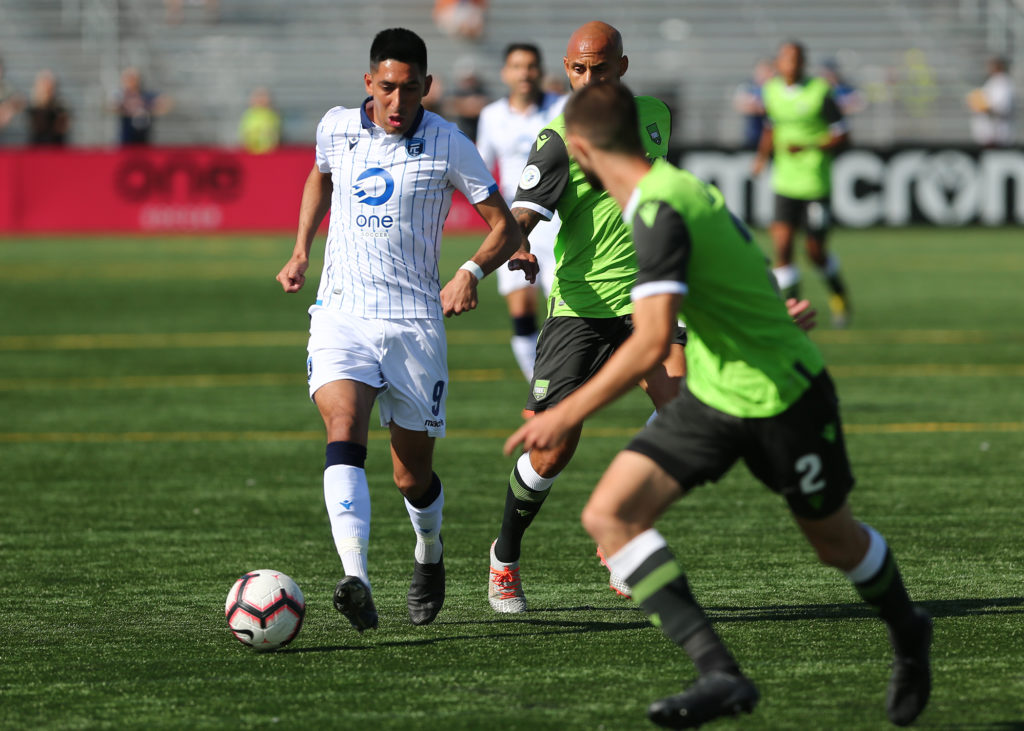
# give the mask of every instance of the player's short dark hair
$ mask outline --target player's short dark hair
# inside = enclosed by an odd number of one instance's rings
[[[539,66],[543,65],[541,52],[538,46],[534,44],[525,42],[512,42],[505,49],[503,58],[507,61],[508,57],[513,53],[519,51],[527,52],[534,55]]]
[[[629,88],[620,83],[598,82],[584,87],[572,95],[565,106],[564,115],[567,133],[579,134],[600,150],[629,154],[645,154],[639,134],[639,124],[634,95]]]
[[[370,47],[370,67],[372,71],[382,62],[386,60],[392,60],[411,65],[416,65],[425,75],[427,71],[427,50],[424,41],[413,31],[403,28],[391,28],[380,31],[375,37]]]

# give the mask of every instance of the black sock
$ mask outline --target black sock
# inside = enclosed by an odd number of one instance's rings
[[[736,661],[714,631],[702,609],[690,590],[685,574],[668,549],[663,547],[654,552],[640,567],[627,578],[634,599],[657,627],[688,654],[701,676],[715,669],[739,676],[740,671]]]
[[[525,486],[517,465],[510,476],[506,497],[505,508],[500,532],[494,548],[495,558],[504,563],[511,563],[519,560],[523,535],[539,511],[542,504],[549,494],[550,489],[539,491],[532,490]]]
[[[838,273],[825,276],[826,283],[832,292],[839,295],[844,296],[846,291],[844,282]]]
[[[535,315],[530,314],[512,318],[513,332],[515,336],[524,336],[535,335],[538,330]]]
[[[885,559],[879,571],[870,579],[853,585],[863,600],[875,609],[891,630],[890,634],[898,652],[902,643],[910,647],[915,647],[917,618],[913,610],[913,605],[903,583],[898,567],[890,550],[886,549]]]

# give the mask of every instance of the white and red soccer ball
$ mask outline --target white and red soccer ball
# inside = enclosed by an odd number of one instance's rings
[[[305,613],[304,597],[296,582],[284,573],[272,570],[258,570],[247,573],[238,579],[228,594],[225,606],[225,614],[229,628],[239,641],[258,650],[273,650],[287,645],[300,631]]]

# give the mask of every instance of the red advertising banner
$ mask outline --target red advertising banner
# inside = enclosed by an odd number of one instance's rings
[[[303,184],[314,162],[313,150],[306,148],[286,148],[264,156],[213,148],[130,148],[117,150],[53,149],[0,150],[0,233],[205,232],[293,231],[296,226]],[[486,226],[466,200],[456,192],[446,230],[478,230]]]

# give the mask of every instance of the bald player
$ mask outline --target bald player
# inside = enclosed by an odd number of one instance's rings
[[[637,266],[630,235],[613,200],[600,188],[589,183],[566,147],[564,120],[560,115],[538,134],[520,178],[511,213],[527,237],[541,221],[550,221],[557,213],[562,222],[555,241],[556,270],[547,316],[538,340],[535,367],[526,409],[531,413],[542,412],[561,401],[588,380],[632,332],[630,291],[636,278]],[[583,427],[579,424],[557,447],[532,449],[519,458],[509,480],[501,530],[490,551],[489,603],[496,612],[511,613],[526,611],[527,604],[518,573],[522,537],[544,502],[554,481],[572,458]],[[604,22],[589,22],[570,36],[563,65],[574,92],[596,81],[618,83],[628,68],[628,57],[624,55],[621,34]],[[654,97],[640,96],[635,99],[639,123],[638,131],[649,159],[663,158],[667,154],[671,120],[668,106]],[[657,408],[674,397],[685,368],[681,338],[665,361],[648,371],[640,382]],[[613,574],[610,586],[619,593],[628,594],[628,586]]]

